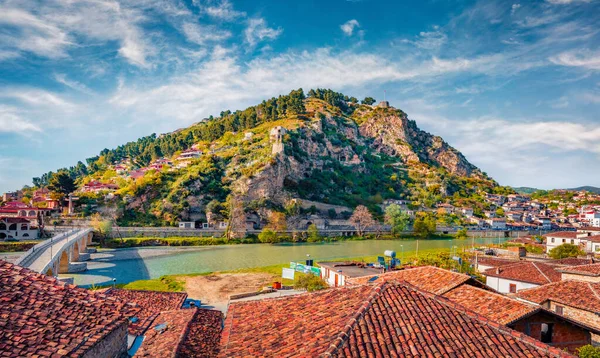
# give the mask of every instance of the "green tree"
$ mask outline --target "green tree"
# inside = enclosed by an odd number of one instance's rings
[[[502,208],[497,208],[495,212],[496,216],[499,217],[503,217],[505,216],[505,212],[504,211]]]
[[[321,241],[321,237],[320,237],[318,229],[316,225],[314,224],[310,224],[307,230],[308,237],[307,241],[310,242],[316,242]]]
[[[73,192],[76,188],[74,180],[72,179],[66,171],[63,171],[53,174],[49,181],[48,189],[53,192],[60,195],[65,196]]]
[[[426,213],[419,213],[416,218],[413,225],[413,231],[415,235],[423,239],[428,237],[436,232],[436,222],[435,218],[432,214]]]
[[[391,227],[392,234],[397,235],[401,233],[406,229],[410,222],[410,217],[407,212],[403,212],[400,206],[395,204],[392,204],[385,208],[385,215],[384,219],[386,224],[390,225]]]
[[[549,256],[554,259],[559,259],[571,257],[576,257],[586,255],[577,245],[569,244],[563,244],[556,247],[549,251]]]
[[[458,230],[456,234],[455,233],[455,238],[463,240],[468,238],[467,229],[465,228],[461,228],[463,229]]]
[[[579,358],[600,358],[600,347],[595,347],[589,344],[588,344],[577,349],[577,354]]]
[[[280,239],[275,231],[274,231],[270,229],[266,228],[262,230],[262,231],[258,236],[259,241],[263,243],[276,243],[280,241]]]
[[[371,105],[375,103],[377,101],[372,97],[366,97],[360,102],[363,104]]]

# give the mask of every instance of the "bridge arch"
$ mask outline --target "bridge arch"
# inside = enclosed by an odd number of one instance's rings
[[[71,248],[71,260],[74,261],[79,261],[79,253],[80,253],[79,249],[79,245],[78,241],[76,241]]]
[[[53,273],[53,268],[51,267],[46,271],[46,275],[49,276],[54,276]]]
[[[61,254],[59,261],[59,268],[58,272],[61,273],[68,273],[69,269],[69,256],[66,249]]]

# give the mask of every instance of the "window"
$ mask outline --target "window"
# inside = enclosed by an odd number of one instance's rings
[[[562,239],[562,243],[565,243],[565,239]]]
[[[516,284],[511,284],[513,283],[509,284],[509,292],[511,293],[515,293],[517,292],[517,288]]]
[[[549,323],[547,324],[542,322],[541,327],[541,342],[546,343],[552,343],[552,338],[553,324]]]
[[[569,243],[574,244],[575,244],[574,239],[569,240],[572,241]]]
[[[563,306],[557,305],[556,304],[555,311],[556,313],[560,315],[563,315]]]
[[[551,238],[551,243],[555,243],[555,238]]]

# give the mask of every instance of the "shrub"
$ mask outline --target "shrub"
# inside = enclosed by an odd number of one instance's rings
[[[278,236],[276,232],[270,229],[266,228],[258,235],[258,237],[259,241],[263,243],[276,243],[280,241]]]
[[[310,292],[313,291],[320,290],[324,289],[328,287],[327,283],[319,276],[311,274],[307,274],[301,275],[296,279],[294,286],[296,289],[305,289]]]
[[[467,239],[468,235],[467,234],[467,229],[465,228],[461,228],[463,229],[458,230],[455,236],[456,239]]]

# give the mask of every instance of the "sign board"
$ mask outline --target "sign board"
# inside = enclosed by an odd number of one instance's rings
[[[307,273],[311,273],[317,276],[321,276],[321,272],[320,268],[299,263],[294,262],[290,262],[290,269],[300,272]]]
[[[282,278],[287,279],[294,280],[295,276],[295,270],[290,268],[283,268],[282,271]]]

